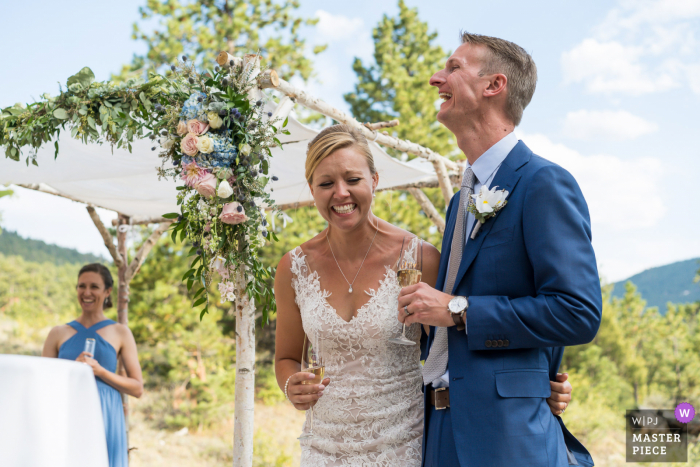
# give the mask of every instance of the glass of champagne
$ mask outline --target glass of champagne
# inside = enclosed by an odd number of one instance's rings
[[[85,344],[84,347],[84,352],[86,352],[90,354],[92,359],[94,357],[96,342],[94,338],[86,338]]]
[[[404,237],[401,251],[397,267],[397,277],[399,284],[402,288],[419,283],[422,277],[422,240],[414,236],[412,237]],[[398,337],[389,339],[390,342],[403,345],[416,345],[416,342],[411,340],[406,337],[406,326],[404,322],[402,334]]]
[[[302,384],[309,385],[315,385],[319,384],[323,381],[325,372],[325,367],[323,359],[322,346],[317,334],[315,333],[310,336],[305,335],[304,340],[301,365],[301,371],[314,374],[315,378],[311,380],[304,380]],[[313,427],[313,405],[309,410],[309,428],[308,432],[303,432],[298,439],[305,439],[314,438]]]

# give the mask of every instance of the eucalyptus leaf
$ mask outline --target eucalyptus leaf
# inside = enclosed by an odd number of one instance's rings
[[[68,114],[65,109],[60,108],[56,108],[53,113],[54,117],[65,120],[66,119],[68,119]]]
[[[74,75],[68,78],[66,85],[69,87],[74,84],[80,84],[83,88],[87,89],[95,80],[95,75],[89,67],[85,67]]]

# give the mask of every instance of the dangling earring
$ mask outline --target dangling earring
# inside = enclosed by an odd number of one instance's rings
[[[376,196],[376,194],[374,191],[373,193],[373,198],[377,197]]]

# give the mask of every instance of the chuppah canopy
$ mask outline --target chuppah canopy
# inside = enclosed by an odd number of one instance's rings
[[[159,180],[156,171],[162,161],[158,156],[160,148],[157,143],[148,139],[134,141],[131,152],[105,144],[85,143],[70,136],[67,131],[62,131],[59,140],[61,157],[54,159],[54,144],[45,144],[37,152],[38,167],[16,162],[5,157],[0,157],[0,184],[40,184],[45,191],[53,191],[72,199],[115,211],[131,217],[159,217],[166,213],[179,211],[176,202],[176,186],[183,182],[163,178]],[[278,138],[283,144],[283,149],[273,148],[270,174],[279,177],[279,181],[269,184],[273,191],[272,196],[279,206],[308,203],[312,199],[305,177],[305,160],[308,142],[317,135],[318,131],[303,125],[290,116],[287,128],[289,135],[279,134]],[[437,184],[436,176],[431,164],[419,158],[409,163],[402,162],[390,156],[374,142],[369,142],[380,178],[378,189],[382,190],[419,183]]]

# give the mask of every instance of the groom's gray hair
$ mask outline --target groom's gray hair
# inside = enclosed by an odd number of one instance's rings
[[[499,38],[469,33],[462,31],[461,36],[462,44],[478,44],[486,46],[487,52],[479,76],[498,73],[507,76],[507,86],[506,113],[516,126],[520,123],[524,109],[530,102],[535,91],[537,79],[537,69],[533,59],[523,48],[512,42]]]

